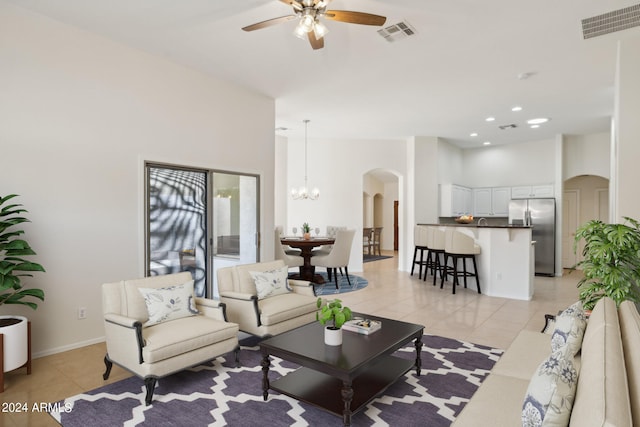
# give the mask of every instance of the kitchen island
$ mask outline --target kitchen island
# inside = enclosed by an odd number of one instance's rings
[[[476,257],[481,290],[484,295],[523,300],[531,300],[533,296],[533,286],[535,267],[535,255],[534,242],[532,242],[532,230],[530,226],[495,225],[457,224],[417,224],[426,226],[443,227],[452,227],[473,237],[482,250]],[[471,278],[471,290],[475,287]]]

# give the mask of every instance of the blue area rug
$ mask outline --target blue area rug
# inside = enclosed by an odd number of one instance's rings
[[[349,282],[346,277],[348,276],[338,273],[338,285],[339,289],[336,289],[333,275],[331,281],[329,281],[327,273],[323,272],[318,273],[325,279],[325,283],[321,284],[314,284],[314,289],[317,296],[325,295],[329,295],[350,292],[362,289],[368,285],[368,281],[362,277],[350,274],[349,275]]]
[[[240,367],[235,366],[233,353],[204,364],[159,380],[151,406],[144,406],[145,389],[141,378],[133,377],[57,402],[62,411],[49,414],[64,427],[172,426],[342,426],[342,418],[292,398],[270,391],[267,402],[263,401],[261,356],[256,338],[241,341]],[[418,378],[413,369],[399,379],[360,411],[352,417],[352,426],[419,426],[442,427],[449,426],[481,384],[504,351],[438,336],[424,335],[421,355],[422,371]],[[272,381],[296,369],[296,365],[272,356],[269,374]],[[411,343],[395,352],[394,356],[415,360],[415,346]]]

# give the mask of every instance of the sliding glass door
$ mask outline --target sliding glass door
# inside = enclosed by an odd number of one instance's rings
[[[230,265],[257,262],[259,252],[258,223],[259,189],[257,176],[161,165],[146,164],[146,256],[147,276],[189,271],[194,279],[197,296],[218,297],[215,270]]]

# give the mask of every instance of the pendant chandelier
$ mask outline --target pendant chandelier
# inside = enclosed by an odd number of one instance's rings
[[[304,141],[305,143],[304,162],[305,160],[304,168],[305,172],[304,179],[304,186],[299,188],[292,188],[291,195],[294,200],[304,199],[315,200],[319,198],[320,193],[318,187],[314,188],[310,194],[308,190],[307,179],[307,143],[308,145],[307,136],[307,127],[310,120],[306,119],[303,121],[305,125],[305,137]]]

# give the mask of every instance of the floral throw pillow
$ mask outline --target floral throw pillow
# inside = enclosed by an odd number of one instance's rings
[[[551,351],[554,352],[565,346],[569,348],[569,356],[573,356],[578,353],[581,347],[583,338],[587,323],[587,319],[583,310],[582,303],[579,301],[569,307],[556,317],[555,322],[555,328],[551,340]]]
[[[180,285],[176,285],[164,288],[138,288],[145,301],[149,319],[143,326],[150,326],[167,321],[199,314],[194,302],[194,281],[192,280]]]
[[[278,269],[260,272],[250,271],[249,273],[253,279],[257,290],[257,295],[259,300],[273,296],[290,292],[290,288],[288,286],[288,266],[283,267]]]
[[[568,356],[566,347],[553,353],[538,367],[529,384],[523,405],[522,416],[522,427],[564,426],[568,426],[577,386],[578,375],[573,364],[573,356]]]

